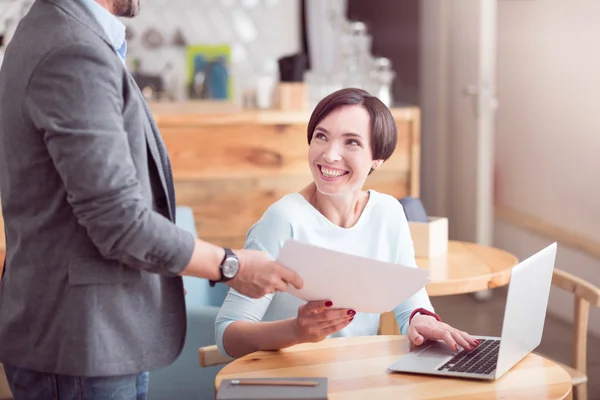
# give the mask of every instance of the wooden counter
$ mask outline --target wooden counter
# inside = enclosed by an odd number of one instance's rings
[[[312,181],[307,159],[308,146],[306,132],[310,111],[287,112],[272,110],[238,110],[214,103],[185,102],[181,103],[151,104],[151,108],[158,124],[171,158],[178,204],[190,206],[194,211],[198,233],[200,237],[220,245],[238,248],[243,246],[247,231],[261,216],[268,206],[286,194],[299,190]],[[393,156],[377,171],[368,178],[366,187],[392,195],[398,198],[408,195],[419,197],[420,131],[420,113],[417,107],[401,107],[392,110],[398,128],[399,140]]]

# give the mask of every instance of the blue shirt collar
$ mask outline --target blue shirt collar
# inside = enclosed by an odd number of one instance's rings
[[[106,34],[110,44],[117,53],[121,56],[124,61],[127,49],[126,39],[125,41],[126,28],[124,24],[116,17],[94,0],[81,0],[86,7],[87,7]]]

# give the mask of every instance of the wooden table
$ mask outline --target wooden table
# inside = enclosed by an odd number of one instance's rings
[[[273,352],[257,352],[235,360],[228,364],[218,373],[215,383],[217,389],[222,379],[270,377],[328,377],[329,400],[342,399],[346,400],[359,399],[377,400],[394,399],[458,399],[462,400],[477,399],[559,399],[570,398],[571,378],[565,370],[553,362],[533,353],[529,355],[497,381],[485,382],[463,379],[394,373],[389,373],[386,368],[409,350],[409,341],[403,336],[368,336],[330,339],[317,343],[304,344]]]
[[[510,271],[518,262],[517,257],[510,253],[493,247],[483,246],[475,243],[455,241],[449,241],[448,252],[430,259],[424,258],[416,258],[417,264],[420,268],[429,270],[431,280],[426,288],[429,296],[439,296],[469,293],[507,285],[510,280]]]

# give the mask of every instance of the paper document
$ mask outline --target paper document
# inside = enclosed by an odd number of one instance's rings
[[[304,279],[304,287],[299,290],[290,285],[288,289],[289,293],[305,301],[322,300],[332,300],[334,308],[351,308],[358,312],[373,313],[381,313],[393,310],[398,305],[424,287],[428,281],[428,271],[424,270],[352,255],[327,249],[313,245],[305,244],[295,240],[287,240],[282,248],[277,258],[277,262],[297,272]]]

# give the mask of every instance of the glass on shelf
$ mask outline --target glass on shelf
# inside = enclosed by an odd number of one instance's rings
[[[388,58],[382,57],[374,58],[374,84],[375,88],[372,94],[378,97],[386,106],[391,107],[393,101],[391,91],[392,84],[396,74],[392,69],[392,63]]]

